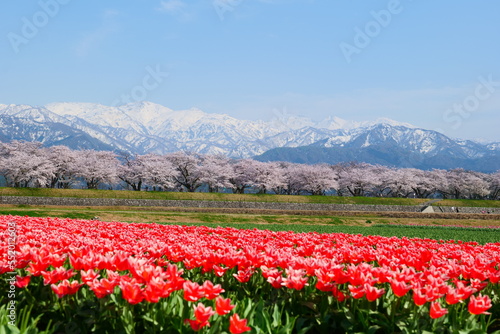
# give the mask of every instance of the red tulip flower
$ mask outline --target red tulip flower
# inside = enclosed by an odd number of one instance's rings
[[[428,301],[426,296],[425,293],[423,293],[422,289],[414,289],[413,292],[413,299],[414,303],[418,306],[422,306],[423,305]]]
[[[404,281],[392,280],[390,283],[393,293],[398,297],[402,297],[410,290],[412,286]]]
[[[198,322],[203,323],[207,322],[208,323],[209,318],[216,313],[213,311],[212,307],[206,307],[201,303],[197,303],[199,304],[195,307],[194,312],[195,317]]]
[[[108,295],[113,293],[114,289],[117,284],[114,283],[109,280],[104,278],[99,281],[98,279],[94,279],[93,281],[87,283],[87,284],[92,291],[93,291],[97,298],[103,298]]]
[[[58,298],[62,298],[63,296],[68,295],[75,294],[78,290],[82,284],[77,281],[72,281],[71,283],[67,280],[63,280],[60,284],[56,285],[52,283],[51,288],[57,296]]]
[[[254,272],[254,269],[250,268],[242,270],[238,270],[237,274],[233,274],[234,277],[241,283],[245,283],[249,281],[251,277]]]
[[[197,332],[198,331],[202,329],[203,327],[208,326],[209,326],[209,323],[207,322],[200,323],[199,321],[190,319],[186,319],[184,322],[189,324],[192,329]]]
[[[184,299],[187,301],[193,302],[197,301],[201,298],[203,297],[203,290],[201,286],[198,283],[189,281],[185,281],[183,285],[184,293]]]
[[[18,288],[24,288],[29,285],[31,277],[32,276],[26,276],[22,277],[17,275],[16,278],[16,282],[13,284]]]
[[[65,279],[68,279],[72,277],[77,274],[72,270],[73,269],[67,270],[63,267],[59,267],[54,270],[50,271],[41,271],[41,275],[43,276],[44,280],[44,285],[49,285],[54,284]]]
[[[238,314],[236,313],[230,317],[230,324],[229,329],[230,333],[235,334],[243,333],[247,331],[251,330],[251,328],[247,326],[247,319],[240,319]]]
[[[430,312],[430,316],[432,319],[436,319],[439,318],[448,313],[448,311],[446,308],[442,308],[439,302],[433,302],[432,304],[431,302]]]
[[[349,285],[348,288],[351,293],[351,294],[354,299],[358,299],[363,297],[366,293],[365,288],[363,285],[359,286],[355,286]]]
[[[380,297],[385,293],[385,289],[381,288],[381,289],[375,287],[368,284],[365,284],[364,287],[365,287],[366,295],[367,300],[371,302],[374,301]]]
[[[236,305],[231,305],[231,301],[229,298],[225,299],[223,297],[219,296],[220,297],[217,297],[215,301],[216,305],[216,310],[217,314],[222,315],[228,314],[235,306]]]
[[[204,297],[210,300],[214,299],[218,296],[225,291],[221,286],[222,285],[218,284],[214,285],[210,280],[208,280],[203,283],[202,288],[204,293]]]
[[[468,309],[471,314],[479,315],[480,314],[487,314],[487,310],[492,307],[491,299],[488,295],[482,296],[480,293],[476,298],[473,294],[470,298],[469,304],[468,305]]]
[[[144,295],[140,285],[138,283],[134,282],[129,282],[123,281],[120,283],[120,287],[122,291],[123,298],[129,303],[133,305],[140,303],[144,299]]]
[[[94,271],[94,270],[91,269],[86,271],[82,270],[80,271],[82,282],[87,283],[92,281],[100,276],[99,273]]]

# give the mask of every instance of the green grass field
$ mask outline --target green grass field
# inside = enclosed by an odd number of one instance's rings
[[[312,203],[351,204],[394,205],[421,205],[429,201],[428,199],[396,198],[352,197],[324,196],[273,195],[263,194],[237,194],[215,193],[196,193],[174,192],[166,192],[111,190],[66,189],[30,188],[8,188],[4,187],[0,189],[0,196],[25,196],[58,197],[96,198],[150,199],[161,200],[195,200],[218,201],[242,201],[255,202]],[[472,207],[500,207],[500,201],[476,200],[444,200],[434,204],[439,206]]]

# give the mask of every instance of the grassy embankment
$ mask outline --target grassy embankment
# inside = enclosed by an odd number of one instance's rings
[[[399,198],[357,197],[321,196],[275,195],[265,194],[243,194],[209,193],[163,192],[143,191],[105,190],[71,189],[25,188],[8,188],[4,187],[0,189],[0,196],[30,196],[53,197],[99,198],[147,199],[164,200],[195,200],[220,201],[274,202],[291,203],[319,203],[342,204],[362,204],[385,205],[421,205],[429,201],[429,199]],[[442,200],[435,204],[441,206],[470,207],[500,207],[500,201],[482,200]]]

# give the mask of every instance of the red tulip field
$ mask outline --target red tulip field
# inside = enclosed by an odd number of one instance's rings
[[[121,223],[71,219],[0,216],[1,247],[0,252],[0,332],[59,333],[393,333],[492,333],[500,328],[500,244],[357,235],[283,232],[190,226]]]

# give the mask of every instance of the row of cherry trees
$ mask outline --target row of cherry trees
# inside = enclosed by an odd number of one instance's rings
[[[261,193],[325,195],[334,194],[341,196],[415,197],[426,198],[438,196],[446,198],[500,199],[500,171],[492,174],[487,174],[460,169],[427,171],[410,168],[393,168],[362,163],[346,163],[334,165],[323,164],[313,165],[297,164],[285,162],[261,162],[249,159],[235,160],[222,156],[191,154],[180,152],[162,155],[150,154],[133,156],[116,154],[108,151],[80,150],[72,150],[64,146],[44,147],[39,143],[13,141],[9,143],[0,143],[0,172],[7,186],[16,187],[32,187],[65,188],[85,187],[91,189],[105,188],[142,190],[195,191],[207,191],[211,192],[232,191],[236,193],[255,192]]]

